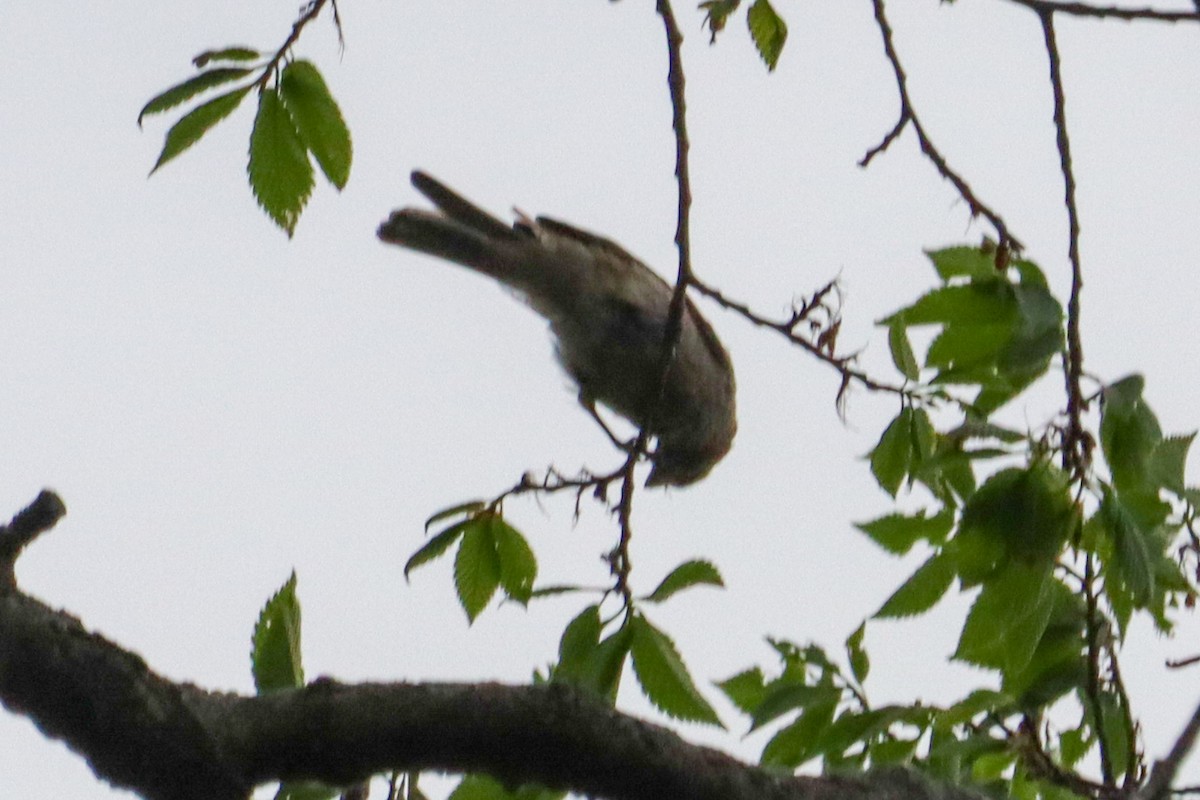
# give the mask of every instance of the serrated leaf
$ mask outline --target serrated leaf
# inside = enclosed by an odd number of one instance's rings
[[[847,656],[854,679],[861,684],[868,676],[870,669],[870,662],[868,654],[863,646],[865,635],[865,621],[846,639]]]
[[[755,0],[747,12],[747,22],[751,36],[760,55],[770,72],[775,69],[787,39],[787,26],[767,0]]]
[[[454,569],[454,580],[460,603],[467,615],[469,622],[473,622],[487,605],[500,584],[500,561],[495,542],[491,534],[489,515],[479,515],[464,525],[463,536],[456,555]]]
[[[151,174],[195,144],[208,130],[235,110],[249,90],[248,86],[219,96],[195,108],[174,124],[166,134],[163,148],[152,170]]]
[[[612,703],[615,699],[625,661],[629,653],[631,638],[628,627],[623,625],[618,631],[603,640],[599,640],[603,627],[599,615],[599,605],[588,607],[569,623],[560,640],[558,661],[552,673],[552,680],[567,683],[590,690]]]
[[[1148,545],[1149,534],[1138,523],[1136,518],[1121,500],[1120,496],[1109,487],[1104,485],[1099,516],[1113,543],[1113,565],[1137,607],[1146,608],[1155,592],[1155,579],[1152,554]]]
[[[1016,673],[1028,664],[1050,620],[1055,599],[1052,563],[1030,567],[1013,561],[998,575],[986,582],[972,606],[962,630],[954,658],[969,663],[997,669],[1006,675]]]
[[[477,500],[460,503],[441,510],[435,513],[427,519],[424,526],[426,531],[436,523],[452,517],[463,515],[472,515],[485,509],[487,505],[486,501]]]
[[[943,597],[956,576],[954,559],[942,554],[935,554],[913,573],[888,599],[875,614],[875,618],[895,618],[916,616],[929,610]]]
[[[195,67],[202,68],[212,61],[224,61],[239,62],[252,61],[260,58],[262,54],[256,50],[246,47],[237,46],[214,50],[204,51],[191,60]]]
[[[723,727],[715,712],[697,689],[672,641],[643,617],[637,616],[631,622],[632,637],[631,650],[634,671],[645,696],[659,709],[671,717]]]
[[[313,171],[306,149],[291,115],[275,91],[266,90],[260,93],[259,106],[250,139],[250,151],[248,173],[252,190],[257,201],[271,219],[291,236],[314,186]]]
[[[317,68],[310,61],[298,60],[290,63],[283,70],[279,81],[280,95],[290,113],[302,141],[314,157],[328,180],[340,191],[348,181],[352,160],[352,146],[350,134],[340,110]]]
[[[817,746],[819,739],[829,727],[837,707],[837,700],[833,699],[823,703],[816,703],[805,708],[797,720],[779,731],[766,745],[760,758],[760,764],[765,767],[780,767],[795,768],[818,754]]]
[[[1188,452],[1196,434],[1183,436],[1173,436],[1162,439],[1151,453],[1149,461],[1150,479],[1157,485],[1169,490],[1177,495],[1183,495],[1185,491],[1185,474]]]
[[[933,516],[927,516],[924,510],[913,515],[892,514],[864,523],[855,523],[855,527],[867,534],[871,539],[889,552],[899,555],[905,555],[917,541],[926,541],[936,545],[944,542],[953,525],[955,513],[947,508]]]
[[[509,597],[524,605],[528,603],[537,574],[537,562],[533,552],[522,534],[510,525],[498,514],[490,515],[491,534],[499,560],[501,585]]]
[[[1125,725],[1125,716],[1122,711],[1119,698],[1111,692],[1103,692],[1100,696],[1102,715],[1102,735],[1105,741],[1114,776],[1118,778],[1125,774],[1129,766],[1130,732]]]
[[[1016,320],[1017,308],[1011,284],[997,280],[986,284],[977,283],[941,287],[928,292],[911,305],[884,319],[883,324],[891,324],[892,320],[901,319],[908,326],[933,324],[952,325],[959,324],[971,326],[978,325],[1012,324]]]
[[[968,499],[964,507],[960,524],[960,535],[980,534],[990,540],[1001,543],[1007,555],[1025,563],[1038,563],[1054,560],[1078,520],[1066,477],[1061,471],[1043,463],[1035,463],[1026,468],[1010,468],[994,474]]]
[[[716,567],[711,562],[704,560],[691,560],[679,565],[669,573],[651,593],[642,599],[648,602],[661,603],[673,595],[685,589],[699,585],[707,585],[723,588],[724,584]]]
[[[752,732],[768,724],[781,716],[797,709],[802,709],[812,705],[823,705],[840,696],[840,691],[828,681],[813,685],[780,679],[769,685],[761,702],[753,711],[750,731]]]
[[[914,414],[911,408],[905,407],[893,420],[884,431],[878,443],[870,455],[871,470],[880,486],[894,497],[908,472],[914,458],[914,446],[912,432]]]
[[[297,577],[293,570],[290,577],[267,602],[259,615],[252,638],[251,666],[257,694],[263,694],[280,690],[302,687],[305,683],[301,655],[301,610],[296,594]]]
[[[889,348],[892,360],[898,371],[908,379],[914,381],[918,380],[920,367],[917,362],[908,337],[906,326],[897,320],[888,325],[888,336]]]
[[[153,98],[142,108],[136,119],[140,127],[145,116],[169,110],[210,89],[236,80],[249,74],[252,70],[245,68],[218,68],[202,73],[166,90]]]
[[[744,671],[716,684],[724,693],[728,699],[744,713],[751,715],[764,699],[766,692],[765,678],[760,668],[756,667]]]
[[[1004,710],[1014,702],[1010,696],[1002,692],[984,689],[976,689],[961,700],[942,710],[936,712],[933,722],[935,730],[948,731],[958,725],[966,724],[981,713]]]
[[[436,535],[410,557],[404,567],[404,575],[407,581],[410,572],[414,569],[439,557],[458,539],[471,524],[470,519],[447,528]]]
[[[1001,352],[1012,338],[1014,333],[1013,321],[967,325],[963,324],[948,325],[935,337],[927,351],[925,361],[928,366],[944,369],[957,369],[968,368],[983,364],[993,365]]]
[[[1103,389],[1100,431],[1100,444],[1117,490],[1128,490],[1146,488],[1148,482],[1150,457],[1162,439],[1161,429],[1156,417],[1143,398],[1144,379],[1139,375],[1132,375]]]
[[[956,277],[966,277],[974,279],[992,279],[998,276],[995,266],[995,254],[979,247],[969,246],[955,246],[933,251],[926,251],[926,255],[930,260],[942,281],[948,281]]]

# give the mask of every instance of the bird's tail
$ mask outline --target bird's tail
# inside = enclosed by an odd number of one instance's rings
[[[446,259],[502,280],[512,279],[514,249],[529,235],[508,225],[481,209],[429,175],[415,170],[411,177],[413,185],[436,205],[437,212],[408,208],[394,211],[376,232],[381,240]]]

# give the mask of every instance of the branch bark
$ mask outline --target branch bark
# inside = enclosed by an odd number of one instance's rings
[[[61,740],[87,760],[98,777],[152,800],[245,800],[256,785],[277,780],[316,780],[333,785],[350,785],[380,772],[418,770],[488,773],[512,787],[529,782],[619,800],[974,800],[975,796],[957,789],[935,786],[907,771],[881,772],[868,777],[795,777],[768,772],[713,749],[691,745],[669,730],[621,713],[601,701],[565,685],[510,686],[497,684],[344,684],[321,678],[306,688],[256,697],[207,691],[190,684],[175,683],[155,673],[141,657],[90,631],[76,618],[23,593],[14,585],[0,585],[0,701],[9,711],[29,717],[46,736]]]

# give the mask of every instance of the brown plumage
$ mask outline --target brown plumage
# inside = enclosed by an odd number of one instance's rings
[[[673,288],[635,257],[610,240],[542,216],[530,221],[521,214],[511,227],[482,210],[431,177],[419,171],[412,174],[413,185],[435,204],[437,211],[408,208],[394,212],[377,230],[381,240],[446,259],[491,277],[520,293],[551,325],[561,363],[579,385],[580,401],[591,411],[597,401],[636,424],[641,424],[657,390],[661,350]],[[651,431],[658,441],[647,485],[687,485],[702,479],[729,450],[736,431],[735,384],[731,361],[709,324],[688,300],[680,338]]]

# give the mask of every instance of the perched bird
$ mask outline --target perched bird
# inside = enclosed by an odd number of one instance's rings
[[[729,450],[736,432],[735,383],[731,361],[711,327],[689,300],[685,304],[681,333],[658,407],[662,351],[673,287],[614,242],[549,218],[528,219],[519,212],[512,227],[487,213],[423,172],[412,173],[412,184],[436,206],[436,211],[407,208],[396,211],[377,229],[380,240],[443,258],[493,278],[516,291],[547,320],[557,340],[557,354],[561,364],[578,384],[580,402],[595,416],[596,401],[639,426],[653,412],[650,433],[658,440],[647,485],[687,485],[704,478]]]

